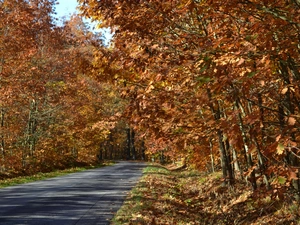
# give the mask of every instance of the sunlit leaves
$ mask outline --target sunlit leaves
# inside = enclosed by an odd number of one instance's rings
[[[92,74],[93,68],[93,54],[102,44],[100,35],[91,32],[87,26],[79,16],[74,15],[60,27],[56,26],[51,15],[53,8],[54,1],[35,0],[25,1],[0,1],[0,88],[1,92],[0,105],[0,142],[1,172],[17,174],[22,171],[30,173],[42,170],[49,170],[69,166],[77,162],[87,163],[95,161],[100,145],[108,135],[110,131],[115,125],[117,118],[110,118],[123,107],[119,100],[119,96],[111,85],[99,83]]]
[[[297,36],[299,32],[299,5],[292,1],[218,1],[109,1],[81,0],[81,7],[84,14],[102,22],[103,26],[109,26],[116,30],[109,54],[100,49],[97,55],[99,78],[115,78],[123,97],[127,99],[129,104],[125,115],[147,141],[148,153],[154,155],[162,150],[170,156],[186,155],[191,163],[205,169],[211,156],[219,157],[223,145],[230,161],[229,167],[234,167],[252,174],[269,166],[276,160],[281,166],[271,168],[274,173],[279,173],[286,164],[283,158],[289,155],[289,163],[299,164],[297,146],[289,146],[299,141],[298,135],[299,93],[299,54],[298,50],[299,41]],[[225,168],[225,172],[231,169]],[[280,185],[286,184],[280,181]]]

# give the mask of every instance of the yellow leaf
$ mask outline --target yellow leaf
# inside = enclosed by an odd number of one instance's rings
[[[277,147],[277,153],[278,155],[282,155],[284,151],[285,147],[282,143],[279,143]]]

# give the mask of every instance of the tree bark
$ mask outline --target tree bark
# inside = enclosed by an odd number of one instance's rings
[[[131,148],[130,150],[131,142],[131,135],[130,128],[127,128],[126,131],[127,137],[126,141],[126,145],[125,150],[126,158],[128,161],[131,157]]]
[[[2,157],[4,160],[5,154],[5,143],[3,129],[4,129],[4,125],[5,113],[3,108],[1,108],[1,112],[0,117],[1,118],[0,122],[1,130],[2,130],[0,138],[1,138],[0,147]]]
[[[209,141],[210,147],[210,151],[211,165],[211,170],[214,174],[215,170],[214,167],[215,167],[213,152],[213,146],[211,138]]]
[[[136,156],[135,141],[135,132],[132,128],[131,130],[131,138],[130,136],[131,140],[131,144],[130,144],[132,152],[132,159],[135,160],[136,160]]]
[[[226,152],[226,148],[225,144],[223,140],[223,132],[219,129],[218,128],[217,132],[219,144],[221,161],[222,161],[222,167],[223,179],[224,177],[225,181],[228,180],[230,185],[233,184],[234,180],[230,163],[229,157],[227,153]],[[221,116],[220,107],[219,109],[219,104],[215,104],[217,105],[217,109],[215,109],[213,105],[211,92],[210,89],[207,89],[207,92],[210,103],[209,105],[212,113],[214,115],[214,119],[217,121],[220,120]]]
[[[246,129],[245,129],[242,117],[241,112],[239,112],[238,115],[239,125],[242,136],[244,152],[245,152],[247,161],[247,167],[252,170],[250,174],[249,180],[254,191],[255,190],[257,189],[257,186],[255,174],[255,169],[253,169],[253,163],[251,154],[249,151],[249,147],[248,145],[249,141],[246,134]],[[241,110],[242,111],[244,111],[241,104],[240,103],[238,97],[235,102],[237,110],[239,107]]]

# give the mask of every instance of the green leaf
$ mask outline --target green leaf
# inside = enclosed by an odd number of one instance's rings
[[[256,74],[256,72],[252,71],[254,72],[247,73],[247,76],[250,78],[254,77]]]
[[[285,177],[279,176],[278,179],[278,183],[282,185],[284,185],[285,184],[287,179]]]
[[[203,83],[207,83],[211,81],[211,78],[207,77],[197,77],[197,79],[196,77],[197,81],[203,84]]]
[[[200,73],[201,73],[205,71],[208,67],[208,65],[205,65],[201,68]]]

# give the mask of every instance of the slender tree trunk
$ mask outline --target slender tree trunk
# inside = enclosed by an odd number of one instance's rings
[[[295,114],[295,106],[293,105],[292,98],[292,94],[290,89],[287,90],[287,91],[281,99],[278,105],[278,118],[281,132],[283,132],[285,127],[285,116],[287,116]],[[280,66],[280,70],[279,72],[281,75],[285,85],[287,86],[291,85],[289,70],[289,68],[293,76],[296,81],[299,81],[299,73],[295,66],[293,60],[289,57],[288,61],[280,60],[279,64]],[[300,163],[298,158],[295,155],[292,148],[287,153],[285,158],[287,163],[289,166],[298,167]],[[292,181],[292,185],[294,188],[296,192],[295,197],[299,202],[300,200],[300,179],[298,179]],[[290,134],[292,141],[296,142],[295,131]],[[298,169],[298,175],[297,173],[298,178],[300,178],[300,172]],[[296,102],[297,107],[299,107],[299,102]],[[295,99],[294,97],[293,100]]]
[[[36,120],[37,112],[37,104],[35,100],[33,99],[30,103],[30,109],[28,119],[27,127],[25,135],[24,147],[22,155],[23,167],[26,166],[28,158],[33,157],[34,155],[36,140],[37,137],[36,136],[37,118]]]
[[[136,160],[136,156],[135,141],[135,133],[133,129],[131,129],[131,143],[132,157],[133,160]]]
[[[269,188],[270,190],[270,184],[268,178],[268,177],[265,173],[266,168],[266,164],[265,159],[262,153],[261,152],[261,147],[259,144],[258,140],[257,135],[253,134],[253,141],[255,145],[258,159],[258,164],[260,172],[263,177],[263,180],[268,190]],[[258,104],[260,112],[260,120],[261,132],[261,145],[264,146],[265,146],[266,139],[265,130],[265,124],[264,113],[263,102],[261,94],[258,94]],[[251,104],[248,105],[249,111],[251,113],[252,113],[252,109]],[[252,126],[249,127],[252,128]]]
[[[1,160],[2,161],[0,165],[0,170],[2,173],[5,169],[5,165],[3,163],[3,167],[1,164],[4,162],[5,158],[5,139],[4,139],[5,137],[3,132],[4,128],[4,121],[5,115],[4,110],[5,109],[1,108],[0,120],[0,124],[1,130],[0,128],[1,133],[0,137],[1,139],[0,144]]]
[[[114,159],[113,158],[114,147],[113,143],[113,139],[112,132],[109,134],[109,148],[110,160]]]
[[[128,161],[131,157],[131,151],[130,147],[131,143],[131,135],[130,128],[127,128],[126,131],[127,137],[126,141],[126,145],[125,150],[126,158]]]
[[[240,165],[237,153],[235,149],[235,148],[232,147],[232,154],[233,160],[234,170],[238,172],[240,176],[241,179],[243,179],[243,173],[241,168]]]
[[[99,153],[98,158],[99,160],[103,160],[103,146],[104,148],[103,143],[101,143],[99,147]]]
[[[72,156],[75,158],[79,157],[78,156],[78,152],[76,146],[73,146],[72,149]]]
[[[258,104],[260,112],[261,132],[261,138],[262,146],[265,146],[266,139],[265,130],[265,124],[264,113],[263,102],[261,94],[258,94]],[[252,112],[252,110],[250,106],[249,109],[250,107],[250,112]]]
[[[215,168],[214,163],[215,165],[214,161],[213,148],[212,140],[210,138],[209,142],[210,146],[210,151],[211,165],[211,170],[214,174],[215,171],[214,166]]]
[[[228,138],[224,141],[224,144],[227,157],[228,163],[228,170],[230,182],[231,184],[234,180],[234,175],[233,162],[231,152],[231,148]]]
[[[142,139],[141,148],[141,150],[142,160],[146,160],[145,149],[146,151],[145,147],[145,143]]]
[[[28,124],[28,129],[27,133],[28,137],[29,153],[29,157],[30,155],[32,157],[34,154],[37,137],[36,136],[37,119],[36,118],[38,110],[37,108],[37,104],[35,100],[32,100],[30,110]]]
[[[244,126],[242,117],[241,112],[239,112],[238,115],[239,125],[242,136],[244,152],[246,153],[247,163],[247,167],[252,170],[251,172],[248,180],[249,180],[254,190],[257,189],[257,186],[255,174],[255,170],[253,167],[254,165],[252,159],[251,152],[250,154],[248,145],[249,141],[246,134],[246,130]],[[244,111],[241,104],[240,103],[238,97],[235,102],[237,110],[239,107],[241,110],[242,111]]]
[[[228,179],[230,185],[233,184],[234,178],[233,176],[231,167],[228,155],[226,151],[226,147],[224,142],[223,139],[223,132],[220,130],[217,131],[218,135],[220,148],[220,152],[222,163],[222,167],[223,177],[226,179]]]
[[[4,125],[5,113],[3,108],[1,108],[0,117],[0,126],[2,131],[1,134],[0,139],[1,137],[0,146],[1,154],[4,159],[5,155],[5,143],[3,129],[4,131]]]
[[[109,146],[108,141],[105,141],[104,148],[103,149],[104,153],[103,156],[104,158],[102,159],[108,159],[108,149],[107,151],[108,147],[108,144]]]
[[[160,158],[159,156],[160,160],[160,163],[163,164],[165,163],[165,159],[164,150],[161,150],[160,153]]]
[[[220,155],[222,163],[222,168],[223,178],[226,180],[228,180],[230,185],[233,184],[234,180],[230,163],[229,157],[226,152],[226,148],[225,144],[223,140],[223,132],[219,129],[218,128],[217,132],[220,150]],[[219,109],[219,104],[216,104],[217,106],[216,110],[213,105],[212,95],[211,94],[210,89],[207,89],[207,91],[208,97],[210,101],[210,106],[209,104],[212,114],[214,115],[214,119],[217,121],[220,120],[221,116],[220,107]]]

